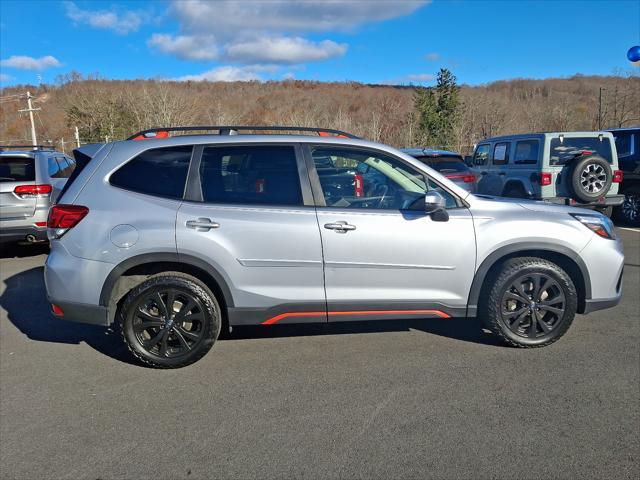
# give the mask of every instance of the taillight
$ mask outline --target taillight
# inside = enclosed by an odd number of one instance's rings
[[[446,178],[453,179],[453,180],[460,179],[465,183],[472,183],[476,181],[476,178],[474,174],[452,174],[450,175],[446,175]]]
[[[55,205],[50,209],[47,223],[47,227],[54,230],[49,231],[49,236],[55,239],[62,237],[69,229],[74,227],[89,213],[89,209],[86,206],[58,204],[60,205]]]
[[[52,191],[52,186],[48,184],[43,184],[41,185],[23,185],[15,187],[14,192],[17,195],[22,198],[29,198],[49,195]]]
[[[363,197],[364,195],[364,184],[362,175],[358,174],[357,173],[354,177],[354,196],[357,197]]]
[[[619,170],[615,170],[613,173],[613,183],[621,183],[623,180],[624,174],[623,176],[623,171]]]
[[[540,185],[543,186],[547,186],[552,184],[552,174],[550,173],[542,172],[540,175]]]

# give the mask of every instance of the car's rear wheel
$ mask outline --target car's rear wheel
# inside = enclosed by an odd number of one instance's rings
[[[559,266],[549,261],[534,257],[508,259],[493,279],[493,285],[487,288],[480,306],[480,314],[486,325],[507,343],[513,346],[528,348],[546,346],[558,340],[570,327],[577,309],[577,295],[575,285],[567,273]]]
[[[619,207],[616,208],[616,218],[623,221],[628,224],[635,226],[640,225],[640,186],[634,186],[629,188],[628,188],[623,192],[625,196],[623,204]]]
[[[158,368],[178,368],[194,363],[209,351],[218,337],[221,326],[220,309],[215,297],[205,284],[192,276],[176,272],[170,272],[157,275],[148,279],[130,291],[119,309],[119,319],[122,336],[132,354],[147,365]]]

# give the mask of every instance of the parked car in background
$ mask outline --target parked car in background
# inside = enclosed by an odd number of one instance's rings
[[[47,240],[46,227],[48,211],[64,186],[68,178],[75,168],[75,161],[68,156],[47,147],[29,147],[22,149],[15,147],[1,147],[0,152],[0,242],[27,242],[32,243]]]
[[[76,149],[78,166],[57,204],[51,208],[48,224],[51,251],[45,266],[45,284],[53,313],[61,318],[105,326],[116,323],[127,346],[138,359],[154,367],[177,368],[198,361],[214,344],[221,330],[236,326],[366,320],[477,317],[508,345],[529,348],[552,344],[568,330],[576,314],[615,306],[621,297],[624,254],[609,219],[595,212],[541,202],[513,201],[475,196],[415,158],[386,145],[366,141],[341,132],[326,137],[327,130],[281,126],[280,131],[299,131],[308,135],[270,135],[250,133],[279,130],[275,127],[218,127],[196,128],[220,133],[134,141],[146,132],[134,135],[129,140]],[[353,188],[336,168],[360,174],[363,184]],[[171,127],[170,131],[185,131],[188,127]]]
[[[595,209],[611,217],[612,208],[622,204],[624,197],[618,194],[619,185],[622,180],[622,172],[618,167],[615,142],[610,132],[550,132],[513,135],[489,138],[480,142],[475,149],[472,160],[478,174],[477,193],[486,195],[543,200],[560,204]]]
[[[462,188],[470,192],[475,192],[476,175],[465,163],[464,159],[460,154],[450,151],[430,149],[402,149],[401,151],[408,154],[437,171],[455,183]]]
[[[613,135],[615,139],[619,167],[623,174],[623,179],[619,189],[620,193],[625,196],[623,204],[613,210],[616,218],[636,226],[640,225],[640,126],[633,127],[609,130]]]

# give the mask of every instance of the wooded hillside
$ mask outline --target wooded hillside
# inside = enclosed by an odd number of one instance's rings
[[[54,85],[9,87],[0,91],[0,143],[5,144],[30,143],[28,115],[17,111],[26,107],[26,99],[11,96],[29,91],[35,96],[34,106],[42,109],[35,114],[39,144],[49,139],[59,148],[63,137],[69,151],[75,125],[79,128],[82,142],[122,139],[135,131],[151,127],[196,124],[230,125],[235,124],[252,124],[314,126],[341,129],[369,139],[401,147],[414,145],[416,121],[413,111],[416,87],[288,80],[280,82],[173,82],[149,80],[111,81],[70,74]],[[599,90],[602,86],[602,127],[607,128],[640,124],[640,77],[636,74],[604,77],[588,76],[539,80],[522,79],[496,82],[476,87],[462,86],[460,93],[461,105],[457,125],[447,145],[429,145],[465,152],[482,138],[493,135],[533,131],[566,130],[593,130],[598,128]]]

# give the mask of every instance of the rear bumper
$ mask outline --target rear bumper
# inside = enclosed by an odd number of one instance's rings
[[[603,197],[597,201],[591,202],[584,202],[578,201],[572,198],[562,197],[545,198],[544,200],[553,203],[578,207],[587,207],[604,208],[610,206],[620,206],[624,201],[624,195],[616,194]]]
[[[36,241],[47,241],[47,231],[46,227],[39,228],[33,225],[20,227],[5,227],[0,224],[0,243],[22,241],[27,241],[27,236],[32,235]]]
[[[59,301],[47,296],[49,302],[56,305],[64,313],[60,314],[52,313],[57,318],[74,322],[76,322],[104,326],[108,326],[107,317],[107,308],[99,305],[90,305],[65,301]]]

